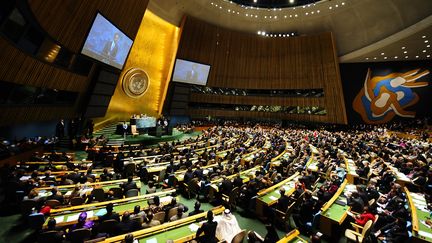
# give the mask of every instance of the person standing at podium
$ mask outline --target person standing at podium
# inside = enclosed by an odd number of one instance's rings
[[[126,140],[127,133],[128,125],[126,121],[124,121],[123,126],[124,140]]]

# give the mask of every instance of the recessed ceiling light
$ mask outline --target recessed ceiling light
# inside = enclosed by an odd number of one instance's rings
[[[374,60],[378,59],[376,58],[378,57],[374,57]]]
[[[429,45],[425,46],[428,48],[431,46]]]
[[[416,57],[415,55],[415,58],[419,58],[418,54]]]
[[[406,60],[408,57],[409,56],[405,56]]]
[[[397,56],[393,57],[396,59],[399,57]]]
[[[260,34],[263,32],[259,31],[257,33],[258,35],[262,35]]]
[[[254,0],[254,3],[257,3],[257,0]]]
[[[369,58],[367,57],[364,59],[369,60]]]
[[[286,14],[284,17],[285,18],[287,18]]]
[[[424,43],[428,43],[430,41],[426,40],[425,39]]]
[[[431,55],[428,55],[425,57],[430,58]]]
[[[421,37],[424,39],[427,37],[424,35]]]
[[[384,58],[385,59],[387,59],[386,55]]]
[[[332,7],[332,6],[330,6],[329,8],[331,11]]]
[[[317,13],[320,13],[320,10],[317,10]]]
[[[340,3],[343,5],[345,5],[345,2]]]
[[[385,55],[384,51],[383,53],[382,51],[381,55]]]
[[[402,50],[405,50],[406,47],[404,46],[402,46]]]
[[[408,51],[404,51],[404,54],[408,53],[406,52]]]
[[[424,53],[426,53],[426,50],[421,51]]]
[[[306,12],[305,15],[308,15],[310,13]]]

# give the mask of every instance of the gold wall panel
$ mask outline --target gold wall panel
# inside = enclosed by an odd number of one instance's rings
[[[159,116],[165,95],[170,79],[171,71],[173,67],[180,36],[180,29],[160,18],[148,10],[146,10],[135,40],[128,58],[118,81],[116,89],[110,103],[105,117],[96,120],[96,128],[119,121],[128,120],[132,114],[146,114],[152,116]],[[144,95],[138,98],[131,98],[122,90],[122,82],[124,74],[131,68],[136,68],[136,67],[144,70],[147,74],[149,78],[149,86]]]

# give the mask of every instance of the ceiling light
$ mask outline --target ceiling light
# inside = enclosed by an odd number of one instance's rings
[[[381,55],[385,55],[384,51],[383,53],[382,51]]]
[[[431,46],[429,45],[425,46],[428,48]]]
[[[386,55],[384,58],[385,59],[387,59]]]
[[[424,39],[427,37],[424,35],[421,37]]]
[[[378,59],[376,58],[378,57],[374,57],[374,60]]]
[[[369,58],[367,57],[364,59],[369,60]]]
[[[258,35],[262,35],[260,34],[263,32],[259,31],[257,33]]]
[[[404,51],[404,54],[408,53],[406,52],[408,51]]]
[[[331,11],[332,7],[332,6],[330,6],[329,8]]]
[[[287,18],[286,14],[284,17],[285,18]]]
[[[403,50],[407,48],[405,47],[404,45],[401,49]]]
[[[306,12],[305,15],[308,15],[310,13]]]
[[[425,57],[430,58],[431,55],[428,55]]]
[[[397,56],[393,57],[396,59],[399,57]]]
[[[295,2],[295,0],[289,0],[290,5],[291,4],[294,4]]]
[[[336,8],[340,6],[338,5],[337,3],[335,6]]]
[[[317,10],[317,13],[320,13],[320,10]]]
[[[424,53],[426,53],[426,50],[421,51]]]
[[[343,5],[345,5],[345,2],[340,3]]]
[[[425,39],[424,43],[428,43],[430,41],[426,40]]]
[[[254,0],[254,3],[257,3],[257,0]]]
[[[419,56],[414,57],[417,58],[419,58]]]
[[[408,57],[409,56],[405,56],[406,60]]]

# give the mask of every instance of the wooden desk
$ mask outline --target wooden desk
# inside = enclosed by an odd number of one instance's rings
[[[412,223],[412,242],[416,243],[421,242],[432,242],[432,229],[425,225],[425,220],[431,220],[431,211],[427,209],[426,201],[424,195],[419,193],[412,193],[405,187],[404,189],[406,193],[408,199],[409,207],[411,211]]]

